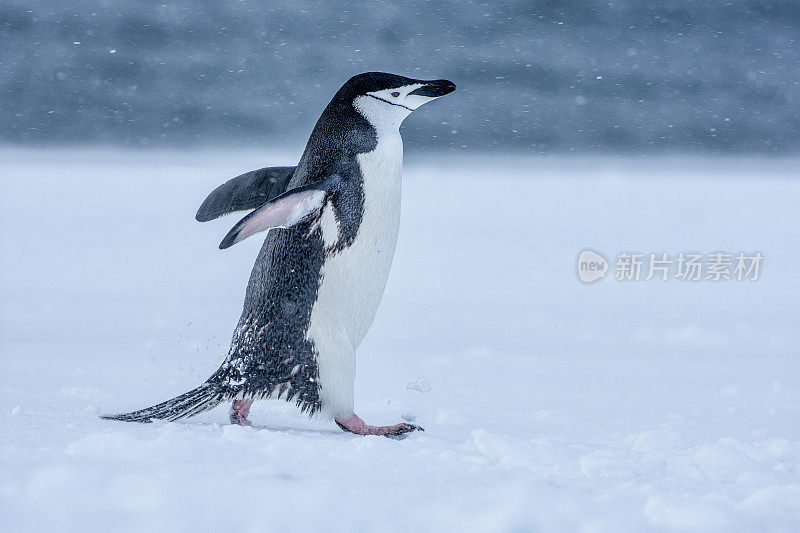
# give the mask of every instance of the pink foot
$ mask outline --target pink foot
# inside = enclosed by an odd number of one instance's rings
[[[252,424],[247,417],[249,413],[250,408],[254,401],[253,399],[234,400],[229,413],[229,418],[231,423],[234,424],[246,426],[252,426]]]
[[[347,418],[335,418],[337,425],[344,431],[360,435],[381,435],[391,438],[400,439],[405,438],[404,435],[415,430],[424,431],[422,427],[406,423],[402,423],[390,426],[376,426],[368,425],[359,417],[355,413]]]

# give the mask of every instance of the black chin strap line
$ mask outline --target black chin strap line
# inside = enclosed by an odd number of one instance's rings
[[[409,110],[409,111],[413,111],[414,110],[410,108],[401,104],[395,103],[373,95],[372,94],[368,94],[366,95],[376,99],[389,104],[392,105],[402,107]]]

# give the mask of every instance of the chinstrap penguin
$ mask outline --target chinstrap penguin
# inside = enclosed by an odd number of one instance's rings
[[[229,416],[232,423],[250,425],[247,415],[253,401],[263,398],[283,398],[311,415],[320,411],[332,417],[343,430],[358,434],[396,437],[421,428],[407,423],[377,427],[366,424],[354,411],[355,352],[372,323],[383,293],[394,253],[399,223],[403,147],[399,128],[404,119],[419,106],[455,90],[455,84],[446,80],[421,80],[385,73],[371,72],[353,76],[337,92],[317,122],[297,167],[269,167],[237,176],[214,190],[201,205],[195,218],[205,222],[231,212],[252,210],[231,229],[219,246],[222,250],[257,232],[268,231],[249,280],[242,312],[227,357],[218,370],[198,388],[150,408],[104,418],[127,421],[177,420],[208,410],[224,401],[233,401]]]

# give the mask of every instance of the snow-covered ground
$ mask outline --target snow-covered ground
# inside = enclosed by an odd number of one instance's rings
[[[0,390],[0,514],[3,531],[448,531],[799,531],[800,522],[800,354],[797,347],[800,255],[799,164],[788,160],[641,160],[429,156],[406,163],[401,235],[389,285],[375,324],[359,352],[356,403],[360,415],[371,423],[395,423],[405,416],[426,428],[402,441],[344,434],[329,421],[308,419],[286,404],[259,402],[254,408],[255,429],[228,425],[225,407],[179,423],[140,425],[100,420],[97,415],[145,407],[197,386],[224,358],[260,239],[254,237],[222,253],[216,246],[238,216],[200,225],[192,219],[197,206],[213,187],[237,173],[269,164],[293,164],[297,154],[45,152],[0,152],[0,220],[2,224],[2,328]],[[765,257],[758,282],[604,281],[585,286],[576,278],[576,255],[588,247],[613,260],[619,252],[761,252]]]

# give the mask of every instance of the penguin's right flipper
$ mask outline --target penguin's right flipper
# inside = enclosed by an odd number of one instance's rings
[[[197,211],[196,220],[203,222],[211,220],[232,212],[254,209],[285,192],[296,167],[267,167],[240,175],[219,186],[210,193]]]
[[[276,197],[241,219],[229,232],[219,245],[219,249],[225,249],[256,233],[276,228],[289,228],[305,220],[314,213],[319,213],[329,195],[337,191],[341,185],[342,179],[337,173],[321,181],[292,189]]]

